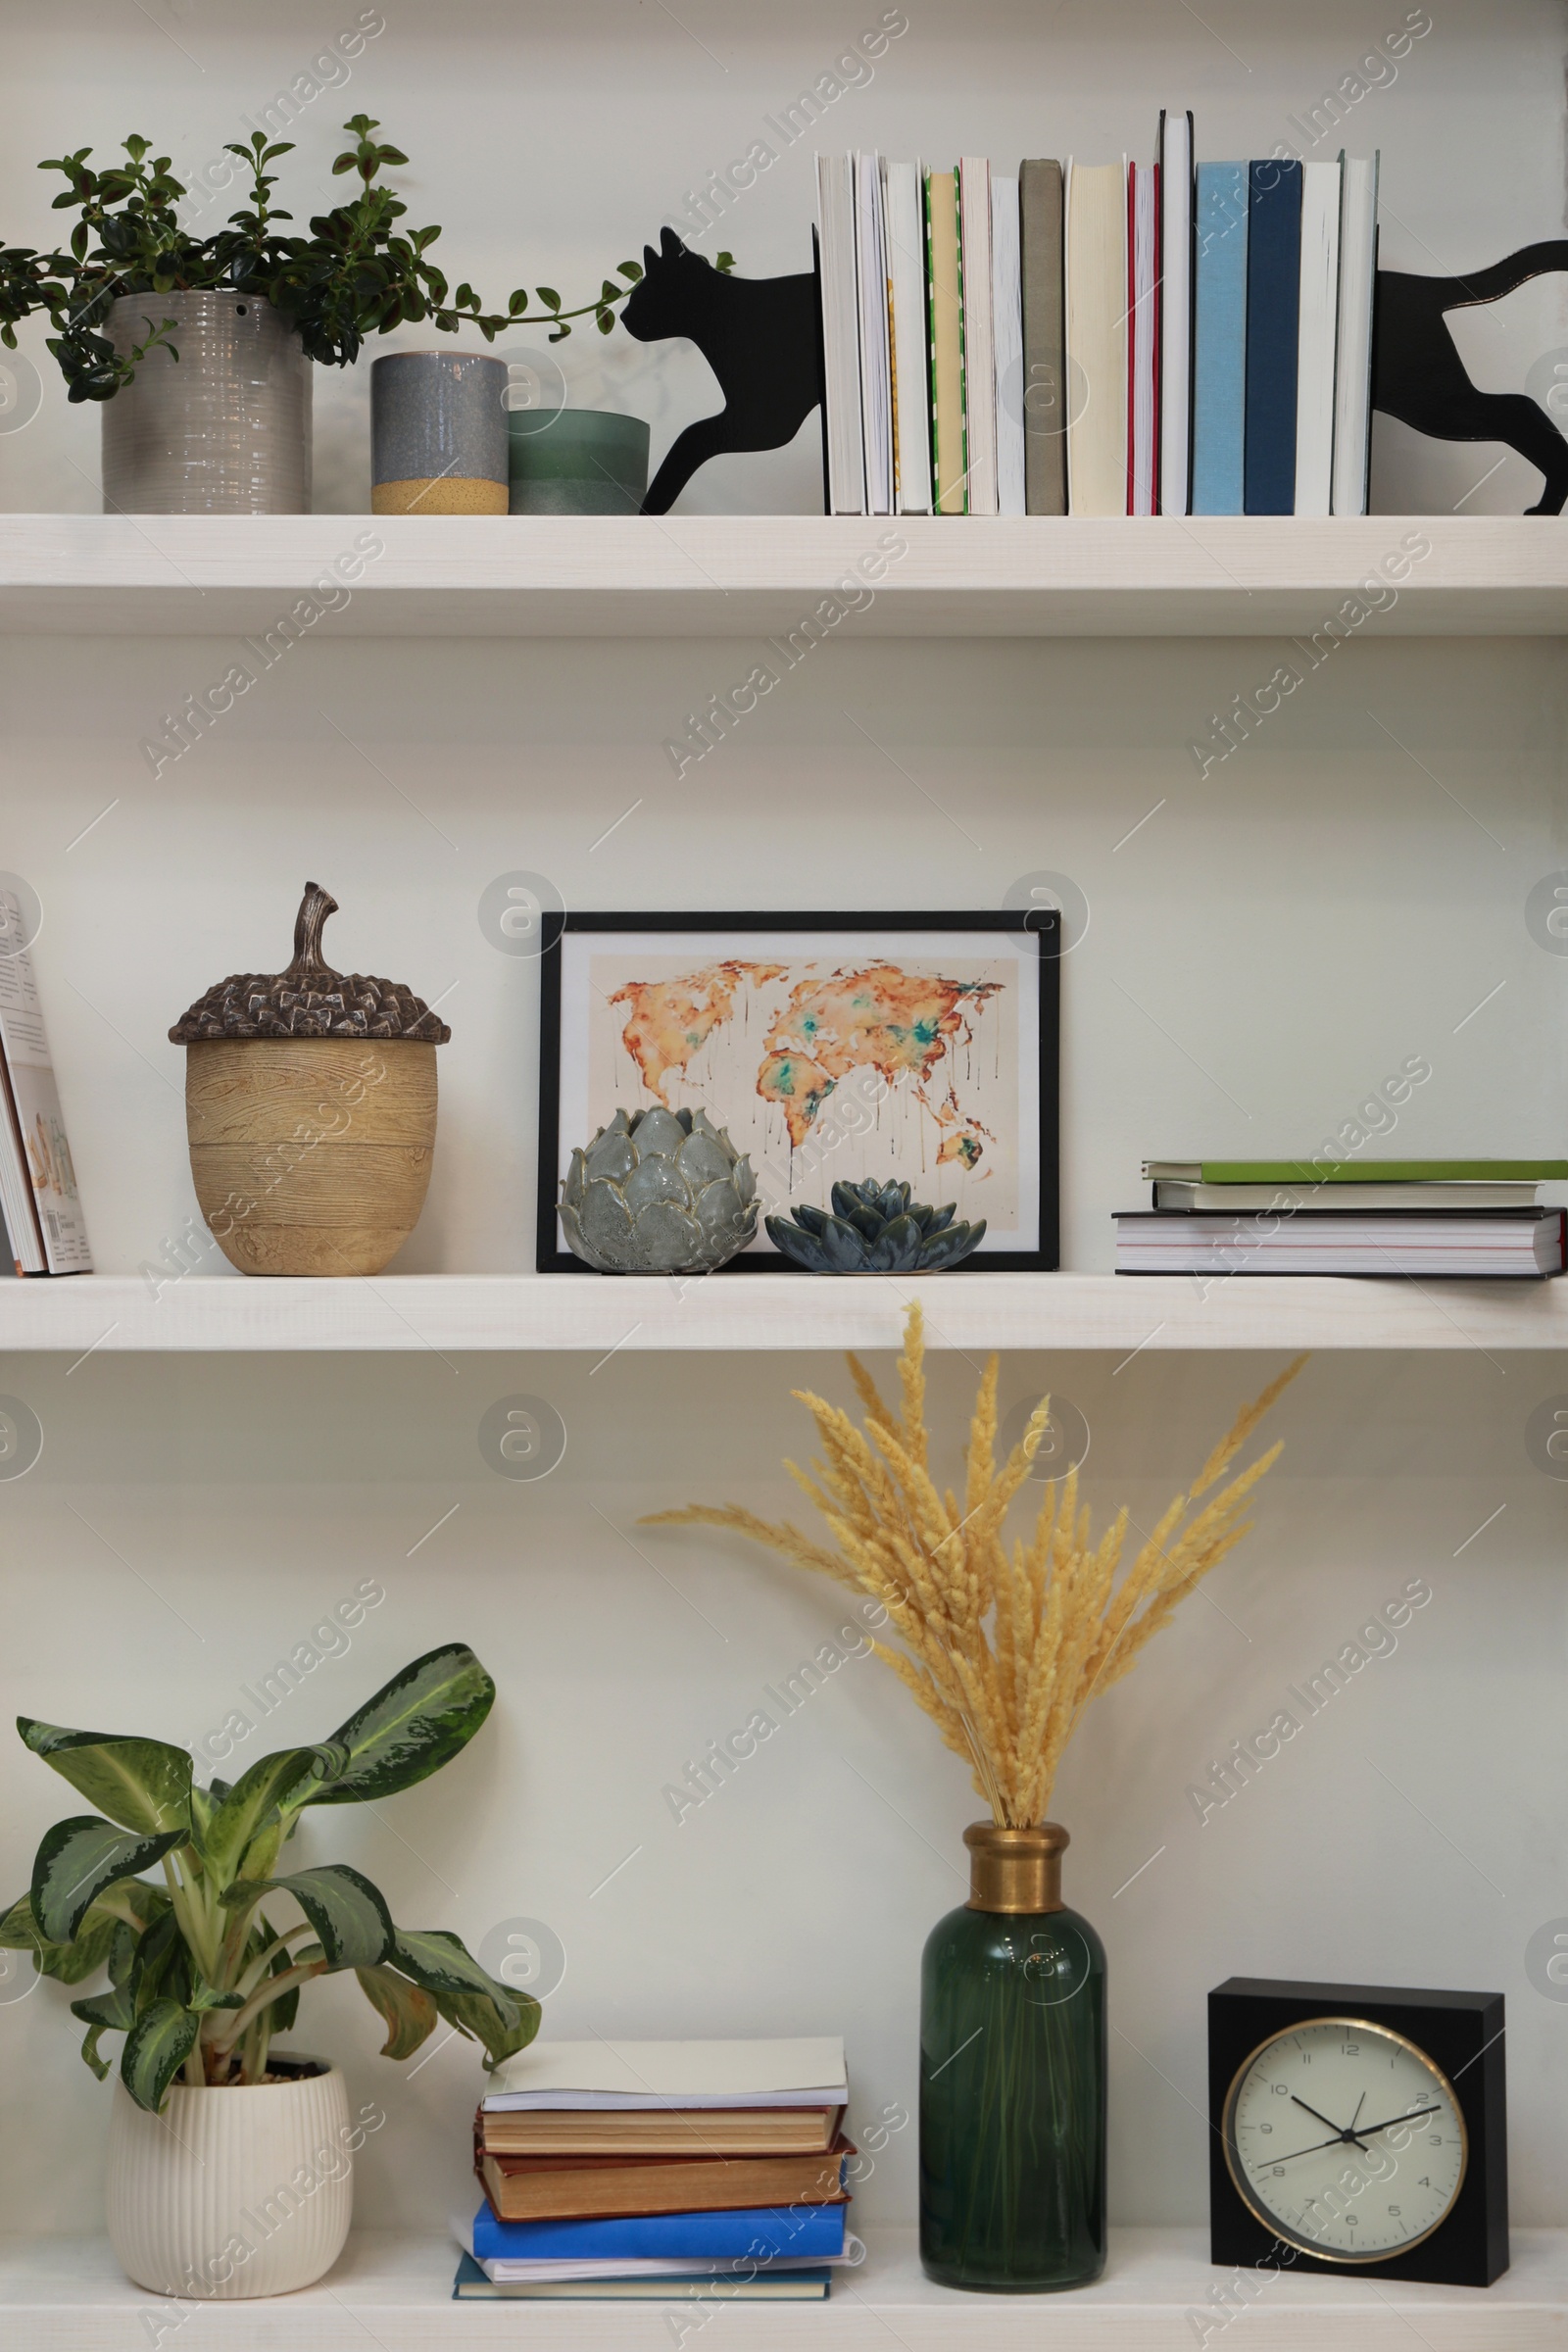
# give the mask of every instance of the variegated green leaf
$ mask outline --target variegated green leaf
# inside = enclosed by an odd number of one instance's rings
[[[381,2016],[388,2030],[380,2054],[398,2060],[408,2059],[424,2041],[437,2023],[439,2012],[431,1995],[389,1967],[361,1968],[356,1972],[363,1991]]]
[[[231,1906],[247,1906],[275,1889],[293,1896],[318,1937],[329,1967],[370,1967],[390,1957],[395,1931],[383,1898],[372,1884],[350,1866],[327,1864],[265,1882],[244,1881],[231,1887],[222,1899]]]
[[[159,2112],[169,2087],[195,2043],[201,2023],[200,2016],[172,1999],[159,1999],[144,2010],[130,2027],[122,2054],[121,2075],[133,2101],[147,2112]]]
[[[499,2003],[492,1994],[437,1992],[431,1995],[444,2019],[485,2046],[484,2068],[487,2073],[529,2044],[538,2031],[541,2011],[538,2003],[531,1995],[507,1995]]]
[[[444,1931],[401,1931],[396,1932],[392,1960],[394,1966],[425,1989],[448,2022],[484,2043],[487,2071],[533,2040],[540,2021],[540,2005],[533,1996],[509,1988],[487,1975],[456,1936]]]
[[[318,1805],[380,1799],[409,1788],[429,1776],[459,1752],[481,1727],[495,1698],[495,1685],[467,1645],[454,1642],[434,1650],[409,1664],[331,1736],[349,1751],[349,1762],[309,1800]]]
[[[134,2005],[126,1988],[115,1987],[71,2003],[72,2013],[90,2028],[81,2044],[81,2056],[100,2081],[106,2079],[110,2070],[108,2062],[99,2055],[98,2043],[105,2031],[129,2031],[135,2021]]]
[[[172,1831],[187,1836],[190,1826],[191,1757],[186,1750],[153,1740],[80,1732],[20,1716],[17,1727],[25,1744],[65,1778],[106,1817],[123,1829],[146,1836],[160,1836]]]
[[[55,1944],[73,1941],[95,1899],[117,1881],[133,1878],[182,1841],[185,1832],[177,1828],[158,1836],[129,1836],[96,1816],[81,1816],[56,1824],[42,1839],[35,1859],[30,1898],[35,1919],[44,1936]]]
[[[233,1878],[254,1838],[271,1814],[292,1810],[308,1800],[315,1788],[345,1767],[349,1751],[334,1743],[286,1749],[260,1758],[210,1813],[199,1843],[207,1868],[220,1887]],[[264,1863],[262,1875],[271,1866],[270,1860]]]

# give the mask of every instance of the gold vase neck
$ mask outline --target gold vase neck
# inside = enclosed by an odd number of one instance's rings
[[[1064,1908],[1060,1887],[1060,1855],[1071,1839],[1065,1829],[1052,1821],[1025,1829],[1004,1828],[988,1821],[971,1825],[963,1835],[971,1859],[971,1890],[966,1907],[989,1913],[1035,1915]]]

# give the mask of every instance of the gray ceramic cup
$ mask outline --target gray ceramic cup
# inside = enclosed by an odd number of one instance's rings
[[[546,422],[516,413],[510,417],[511,514],[636,514],[648,486],[650,427],[643,419],[615,413],[564,408]]]
[[[509,478],[507,396],[510,373],[506,362],[485,355],[434,350],[390,354],[374,360],[370,371],[372,466],[372,512],[378,514],[506,514]]]

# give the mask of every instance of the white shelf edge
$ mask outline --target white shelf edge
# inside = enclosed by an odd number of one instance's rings
[[[677,2342],[665,2303],[455,2303],[450,2296],[457,2250],[435,2233],[359,2231],[321,2284],[275,2300],[172,2306],[126,2283],[103,2238],[0,2239],[0,2321],[21,2352],[427,2352],[438,2341],[537,2346],[540,2352],[668,2352]],[[870,2229],[864,2267],[838,2271],[828,2304],[697,2307],[685,2347],[808,2347],[825,2352],[1036,2352],[1044,2340],[1054,2352],[1189,2352],[1200,2342],[1195,2315],[1225,2319],[1209,2295],[1236,2276],[1209,2264],[1204,2230],[1112,2230],[1107,2274],[1091,2288],[1048,2297],[964,2294],[935,2286],[920,2275],[912,2230]],[[1568,2333],[1568,2230],[1515,2231],[1512,2268],[1489,2290],[1446,2289],[1361,2278],[1249,2278],[1231,2312],[1237,2334],[1217,2326],[1207,2342],[1232,2352],[1561,2352]]]
[[[1304,635],[1324,627],[1364,583],[1375,582],[1347,634],[1568,634],[1568,530],[1548,517],[1480,516],[1332,518],[915,518],[782,516],[587,517],[126,516],[0,514],[0,633],[265,636],[269,630],[326,636],[780,636],[817,617],[823,636]]]
[[[1568,1348],[1568,1282],[1231,1277],[1202,1295],[1187,1277],[958,1273],[927,1277],[829,1277],[725,1273],[703,1279],[652,1277],[426,1275],[346,1280],[190,1277],[154,1288],[146,1277],[78,1277],[0,1283],[0,1352],[51,1350],[76,1357],[125,1351],[573,1351],[589,1353],[897,1348],[909,1300],[920,1298],[934,1348],[1112,1351],[1248,1349],[1528,1350]]]

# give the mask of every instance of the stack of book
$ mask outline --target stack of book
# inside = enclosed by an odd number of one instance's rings
[[[457,2298],[719,2298],[723,2300],[826,2300],[832,2265],[850,2258],[846,2230],[848,2161],[856,2152],[840,2131],[848,2094],[842,2040],[825,2038],[715,2042],[563,2042],[531,2047],[500,2068],[475,2119],[475,2168],[485,2192],[454,2285]]]
[[[978,157],[942,172],[866,153],[816,157],[825,371],[826,508],[831,514],[1358,514],[1366,513],[1378,160],[1196,162],[1192,115],[1173,109],[1161,114],[1153,164],[1027,160],[1005,174]]]
[[[1411,1160],[1370,1161],[1145,1161],[1142,1173],[1153,1186],[1153,1209],[1116,1214],[1117,1273],[1406,1275],[1537,1278],[1559,1274],[1568,1266],[1568,1219],[1560,1208],[1540,1205],[1540,1185],[1568,1181],[1568,1160]]]

